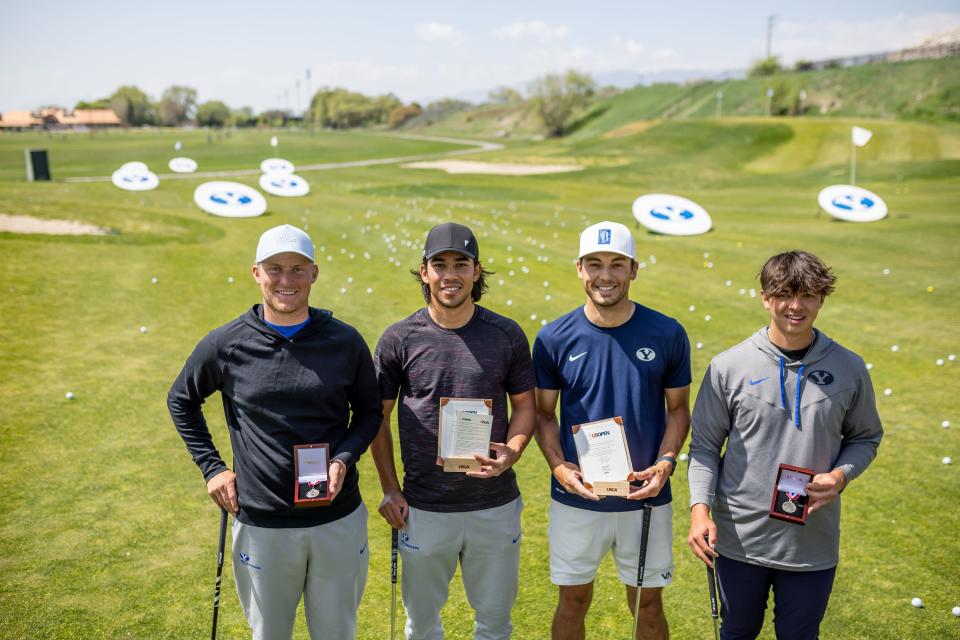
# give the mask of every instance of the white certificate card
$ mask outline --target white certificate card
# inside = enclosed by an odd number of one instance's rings
[[[489,414],[481,414],[462,410],[457,412],[456,427],[453,431],[453,449],[450,457],[459,458],[471,458],[476,454],[484,456],[489,455],[493,416]]]
[[[474,454],[488,455],[492,421],[492,399],[457,398],[440,398],[440,420],[438,438],[438,464],[443,465],[446,471],[456,471],[479,470],[479,462],[475,460]],[[448,464],[450,460],[461,461],[455,465]]]
[[[583,480],[585,484],[600,490],[597,495],[625,495],[629,493],[629,476],[633,471],[622,419],[617,417],[574,426],[573,433]]]

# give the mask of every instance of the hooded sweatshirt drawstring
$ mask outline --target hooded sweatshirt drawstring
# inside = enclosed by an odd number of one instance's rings
[[[800,408],[802,385],[802,381],[805,365],[801,364],[799,368],[796,386],[795,413],[794,419],[796,428],[801,430],[800,413]]]
[[[800,407],[802,387],[802,381],[805,365],[801,364],[799,368],[796,386],[796,392],[794,412],[794,422],[797,429],[801,429],[800,411]],[[786,381],[785,358],[781,355],[779,359],[781,401],[784,409],[788,411],[786,391]]]
[[[781,401],[784,409],[789,410],[787,406],[785,382],[785,358],[781,355],[779,358],[779,376],[781,396]]]

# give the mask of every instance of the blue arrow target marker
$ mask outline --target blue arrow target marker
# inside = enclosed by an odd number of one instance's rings
[[[252,199],[248,196],[245,195],[238,197],[232,192],[227,192],[224,194],[214,194],[210,195],[210,200],[216,203],[221,204],[228,205],[232,203],[247,204],[251,203]]]
[[[875,203],[871,198],[865,196],[860,198],[858,203],[854,196],[850,195],[845,195],[832,200],[832,204],[837,208],[850,211],[857,210],[864,210],[872,208]]]
[[[689,220],[694,218],[694,214],[686,209],[681,210],[679,213],[675,213],[675,209],[669,205],[665,205],[663,206],[649,211],[650,215],[656,218],[668,221],[671,221],[677,219],[673,216],[676,215],[685,220]]]

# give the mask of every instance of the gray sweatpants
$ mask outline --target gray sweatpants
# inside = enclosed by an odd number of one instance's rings
[[[449,586],[459,561],[467,599],[475,611],[474,640],[504,640],[510,638],[512,631],[511,610],[518,591],[519,547],[521,524],[522,501],[520,497],[505,505],[489,509],[465,512],[439,513],[410,508],[406,528],[400,535],[399,547],[402,559],[402,596],[407,616],[406,635],[407,640],[443,640],[443,629],[440,613],[449,596]]]
[[[302,594],[309,635],[314,640],[352,640],[356,635],[357,612],[366,583],[369,554],[367,546],[367,510],[362,504],[349,515],[327,524],[303,528],[271,528],[257,527],[234,521],[232,551],[234,572],[241,605],[255,640],[289,640],[292,636],[297,608]]]

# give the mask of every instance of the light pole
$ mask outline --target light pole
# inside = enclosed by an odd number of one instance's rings
[[[766,57],[768,60],[772,54],[772,33],[775,20],[775,15],[769,15],[767,21],[767,34]]]
[[[722,109],[723,95],[723,91],[716,91],[716,116],[718,119],[722,117]]]
[[[774,93],[773,88],[768,88],[766,92],[767,100],[766,110],[766,114],[768,117],[772,115],[772,100]]]

